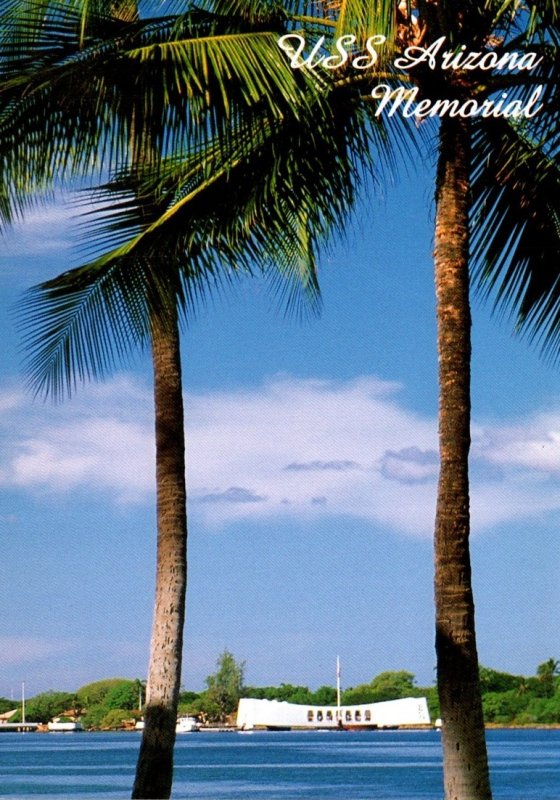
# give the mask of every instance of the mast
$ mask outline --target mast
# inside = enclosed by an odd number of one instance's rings
[[[26,721],[25,716],[25,682],[22,682],[21,689],[21,708],[22,722],[24,725]]]
[[[341,719],[341,690],[340,679],[341,675],[340,668],[340,659],[337,654],[336,670],[337,688],[337,720],[340,721]]]

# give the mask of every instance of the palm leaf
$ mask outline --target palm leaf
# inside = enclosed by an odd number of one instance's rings
[[[68,272],[29,291],[19,309],[24,345],[28,352],[26,367],[29,386],[35,394],[51,395],[55,400],[66,392],[70,395],[78,385],[92,379],[100,379],[112,371],[117,364],[127,360],[135,349],[143,347],[151,341],[151,320],[167,318],[166,309],[176,301],[184,306],[191,305],[207,293],[209,287],[224,279],[224,271],[217,271],[209,253],[187,263],[174,264],[173,254],[165,254],[163,265],[152,253],[150,260],[138,258],[117,260],[109,265],[89,264]]]
[[[558,162],[560,147],[560,130],[549,134],[545,147],[527,136],[522,129],[503,120],[486,120],[487,124],[478,126],[475,142],[475,169],[473,177],[473,194],[476,199],[473,208],[473,257],[476,265],[474,276],[479,293],[484,297],[493,297],[496,308],[515,317],[517,330],[539,342],[551,357],[557,358],[560,340],[560,169]]]
[[[546,31],[549,39],[551,38],[558,42],[558,37],[560,21],[560,6],[557,0],[528,0],[524,4],[523,13],[519,14],[519,0],[492,0],[486,4],[495,11],[496,24],[502,23],[508,27],[515,26],[521,31],[526,41],[532,40]]]
[[[290,69],[277,46],[278,33],[270,31],[252,33],[224,34],[152,44],[128,51],[125,56],[126,60],[137,61],[145,70],[156,64],[162,75],[162,83],[150,91],[154,95],[161,90],[165,106],[184,108],[185,99],[192,105],[197,122],[212,108],[214,115],[230,118],[232,104],[250,107],[266,106],[274,116],[282,116],[288,106],[295,110],[309,102],[309,89],[320,90],[309,72],[297,73]],[[148,90],[148,82],[143,83],[140,76],[140,88]]]
[[[103,18],[87,24],[92,36],[83,40],[80,32],[81,16],[50,0],[48,17],[37,27],[36,15],[22,10],[16,16],[10,3],[1,25],[7,32],[0,43],[0,161],[13,186],[23,193],[30,182],[38,186],[92,169],[92,165],[115,164],[124,161],[133,137],[134,152],[142,152],[147,142],[162,153],[184,148],[184,139],[202,141],[223,131],[231,119],[247,110],[262,106],[271,116],[280,117],[290,108],[298,109],[301,97],[321,88],[310,73],[295,73],[281,57],[273,30],[235,32],[236,22],[197,10],[178,17],[123,22],[122,18]]]
[[[238,130],[236,139],[163,159],[156,170],[142,164],[135,171],[123,170],[93,195],[98,211],[88,219],[88,238],[95,247],[117,246],[86,266],[33,289],[21,310],[29,355],[26,368],[35,391],[57,394],[75,390],[76,383],[105,374],[121,359],[149,340],[149,320],[170,302],[178,302],[188,317],[203,293],[239,273],[258,269],[266,276],[276,294],[290,311],[316,306],[320,302],[315,252],[327,235],[339,231],[352,204],[370,144],[356,93],[337,91],[337,104],[327,107],[317,102],[304,125],[294,116],[275,123],[259,116]]]
[[[363,2],[363,0],[340,0],[340,2],[332,3],[337,15],[337,26],[334,34],[335,38],[348,34],[355,34],[361,44],[370,36],[378,34],[384,34],[390,42],[394,35],[396,20],[396,3],[392,0],[377,0],[373,2]]]

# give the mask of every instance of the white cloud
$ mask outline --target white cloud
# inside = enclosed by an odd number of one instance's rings
[[[213,523],[250,516],[297,514],[304,517],[327,513],[356,515],[394,523],[399,527],[409,528],[411,518],[408,509],[387,508],[388,502],[395,506],[395,497],[403,488],[382,474],[381,465],[387,452],[415,446],[422,450],[432,450],[436,443],[433,421],[401,408],[398,401],[398,386],[375,378],[361,378],[344,383],[277,377],[257,390],[188,397],[188,417],[192,424],[189,448],[189,481],[191,500]],[[415,528],[424,524],[429,528],[433,514],[433,492],[427,487],[412,487],[417,505]]]
[[[61,269],[71,268],[88,259],[88,254],[83,249],[85,215],[95,210],[96,206],[81,195],[76,193],[48,199],[30,209],[3,232],[0,260],[2,267],[0,274],[0,283],[5,286],[27,287],[60,273]],[[22,269],[22,259],[26,266]]]
[[[413,446],[401,450],[397,452],[387,451],[383,457],[381,469],[383,474],[388,478],[397,480],[407,484],[432,480],[438,473],[438,455],[436,450],[423,451]]]
[[[433,527],[437,473],[437,421],[407,409],[399,396],[399,386],[370,376],[350,381],[301,380],[279,375],[256,388],[186,395],[188,482],[191,511],[202,516],[208,524],[219,526],[233,520],[297,515],[301,519],[327,515],[348,515],[364,518],[402,532],[429,537]],[[111,494],[118,502],[153,502],[154,456],[151,390],[130,378],[122,376],[105,384],[89,387],[71,401],[58,407],[32,405],[15,392],[0,393],[0,424],[7,451],[0,483],[29,491],[65,492],[82,487]],[[536,415],[513,425],[490,423],[473,425],[472,484],[473,530],[480,530],[509,520],[535,517],[560,510],[560,411]]]
[[[60,491],[80,485],[86,485],[109,489],[120,486],[133,494],[147,492],[150,488],[150,481],[146,469],[136,469],[139,463],[147,466],[153,458],[153,445],[149,433],[141,426],[111,417],[101,419],[89,418],[68,424],[50,428],[39,436],[26,439],[21,442],[20,451],[13,459],[13,485],[26,486],[36,484],[50,485]]]
[[[37,661],[53,655],[62,655],[72,650],[73,642],[67,641],[26,636],[0,636],[0,667],[4,668],[16,665]]]
[[[153,494],[154,446],[150,418],[151,396],[149,391],[127,378],[121,377],[108,383],[89,387],[71,401],[57,406],[39,404],[22,397],[16,409],[13,405],[1,416],[9,457],[0,476],[0,484],[29,489],[46,489],[57,493],[81,487],[112,492],[119,501],[139,501]]]
[[[560,413],[537,413],[528,419],[509,426],[494,426],[481,430],[476,442],[477,452],[491,462],[498,465],[513,465],[539,471],[540,472],[560,475]]]
[[[67,250],[72,247],[72,239],[67,235],[61,237],[60,232],[66,230],[75,223],[79,212],[75,206],[60,199],[56,203],[50,202],[34,207],[26,213],[24,218],[17,220],[5,231],[1,258],[5,260],[20,256],[23,252],[27,256],[34,256]]]

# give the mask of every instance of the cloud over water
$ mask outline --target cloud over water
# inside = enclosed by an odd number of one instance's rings
[[[407,408],[398,385],[369,375],[349,381],[304,380],[278,375],[258,386],[236,390],[186,394],[188,485],[191,511],[212,527],[238,520],[297,514],[299,519],[346,515],[367,519],[397,532],[426,537],[432,534],[438,466],[436,420]],[[5,452],[0,480],[3,487],[31,493],[66,493],[81,490],[98,493],[117,504],[153,503],[154,457],[151,390],[131,377],[120,376],[102,385],[85,388],[74,400],[56,407],[38,404],[14,391],[0,392],[0,427]],[[474,423],[471,464],[473,529],[479,531],[508,520],[529,518],[560,510],[560,410],[547,410],[522,419]]]

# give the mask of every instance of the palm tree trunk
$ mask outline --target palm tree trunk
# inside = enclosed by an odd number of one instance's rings
[[[469,232],[468,228],[470,155],[468,119],[445,119],[441,121],[439,158],[436,191],[435,274],[437,306],[439,377],[440,392],[439,413],[440,468],[435,529],[435,586],[437,677],[442,720],[445,800],[490,800],[491,796],[478,669],[469,547],[469,530],[470,526],[468,460],[470,441],[470,334],[471,322],[469,298]]]
[[[154,319],[152,328],[156,447],[157,520],[157,559],[156,592],[143,734],[132,798],[169,798],[172,786],[173,758],[178,699],[180,689],[183,633],[185,615],[187,526],[186,519],[185,454],[179,332],[176,307],[165,312],[167,319]]]

